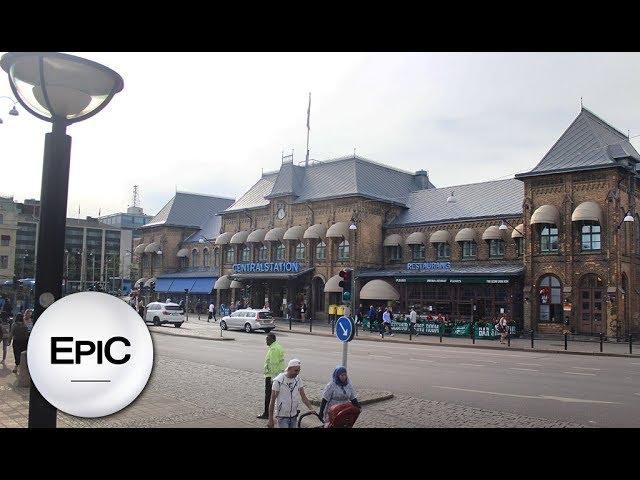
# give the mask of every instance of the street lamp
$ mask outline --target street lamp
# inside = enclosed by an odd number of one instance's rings
[[[17,110],[15,106],[17,102],[10,97],[6,96],[0,96],[0,99],[6,99],[12,102],[13,103],[13,107],[11,109],[8,113],[12,116],[17,116],[19,115],[19,111]],[[4,123],[3,122],[2,118],[0,118],[0,124]]]
[[[123,87],[123,80],[116,72],[95,62],[71,55],[56,53],[10,53],[4,54],[0,60],[0,66],[8,75],[10,86],[19,103],[35,117],[52,123],[52,132],[45,135],[41,196],[40,223],[38,235],[39,252],[36,263],[35,308],[33,318],[34,325],[44,308],[39,299],[45,292],[57,299],[61,298],[61,281],[62,277],[71,143],[71,137],[65,134],[67,126],[90,117],[102,110]],[[31,381],[28,427],[56,427],[56,409],[46,401]]]
[[[626,214],[622,221],[618,225],[616,230],[619,230],[622,226],[625,223],[634,222],[634,218],[631,214],[631,212],[629,209],[626,213]]]

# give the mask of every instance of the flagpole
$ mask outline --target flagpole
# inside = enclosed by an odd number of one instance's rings
[[[308,166],[309,158],[309,142],[310,122],[310,116],[311,96],[311,92],[309,92],[309,103],[307,115],[307,140],[306,155],[305,166]]]

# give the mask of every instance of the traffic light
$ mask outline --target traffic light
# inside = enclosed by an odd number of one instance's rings
[[[341,270],[339,276],[343,279],[339,282],[339,286],[343,289],[342,296],[342,302],[350,302],[352,294],[351,290],[352,284],[351,278],[352,274],[352,270]]]

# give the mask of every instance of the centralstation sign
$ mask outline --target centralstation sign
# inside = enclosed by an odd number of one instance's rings
[[[234,264],[233,267],[234,273],[299,273],[300,269],[300,262],[260,262],[258,263],[248,263]]]

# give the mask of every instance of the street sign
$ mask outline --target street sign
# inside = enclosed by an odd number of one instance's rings
[[[337,338],[342,342],[348,342],[352,340],[355,332],[354,327],[353,321],[348,317],[342,316],[337,320],[336,324],[335,333]]]

